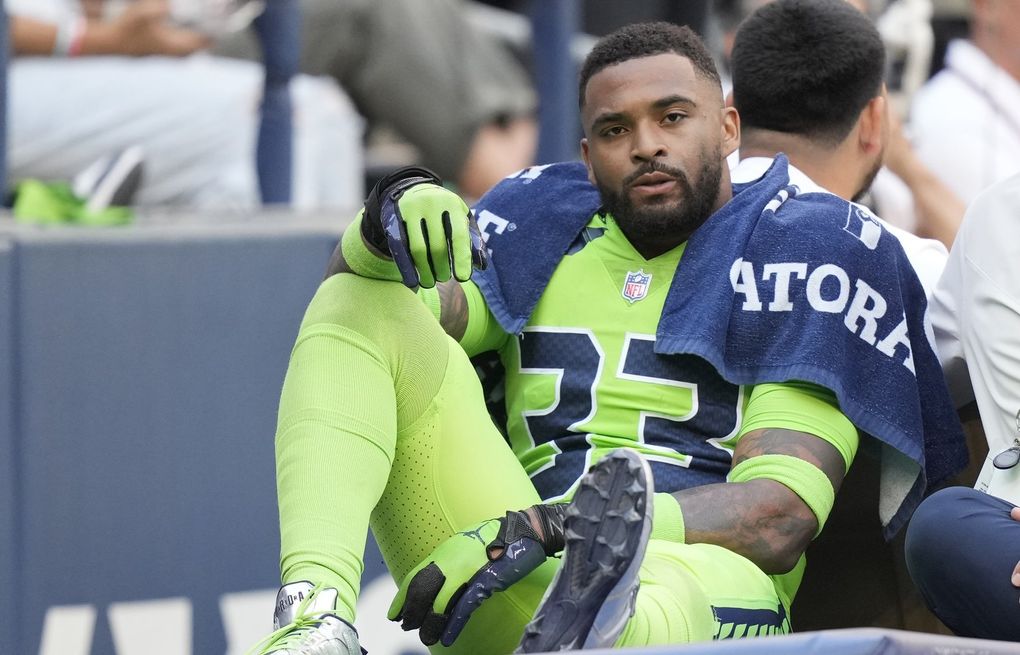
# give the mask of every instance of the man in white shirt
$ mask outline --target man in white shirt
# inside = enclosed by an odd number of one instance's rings
[[[130,1],[121,13],[107,19],[85,17],[78,2],[66,0],[9,0],[4,7],[9,14],[14,56],[8,71],[8,167],[14,182],[30,178],[53,182],[68,181],[99,159],[139,145],[144,153],[144,175],[133,204],[144,206],[169,205],[207,211],[247,211],[260,204],[255,157],[265,70],[259,64],[203,54],[209,40],[206,34],[173,24],[166,0]],[[352,103],[333,80],[298,75],[291,86],[294,114],[293,206],[303,209],[349,207],[361,201],[363,190],[362,121]]]
[[[1020,445],[1020,175],[1016,175],[982,192],[968,210],[932,300],[932,314],[937,345],[958,407],[976,400],[991,455]],[[943,490],[926,499],[915,513],[906,535],[907,561],[910,573],[929,606],[953,632],[966,636],[1020,641],[1020,510],[1020,466],[1012,456],[1017,450],[996,461],[998,465],[1014,464],[1004,469],[986,463],[976,489],[955,487]]]
[[[911,109],[911,130],[917,154],[950,188],[964,203],[969,204],[982,189],[1020,171],[1020,3],[1015,0],[972,0],[971,39],[954,41],[950,44],[943,69],[918,92]]]

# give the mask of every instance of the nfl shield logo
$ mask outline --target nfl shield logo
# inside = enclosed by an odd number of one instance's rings
[[[636,272],[628,272],[622,291],[622,294],[625,299],[632,303],[644,298],[647,294],[652,274],[643,274],[643,269]]]

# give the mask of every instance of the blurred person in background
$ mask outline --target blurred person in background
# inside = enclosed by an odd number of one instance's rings
[[[299,0],[302,13],[301,70],[307,74],[332,76],[348,94],[371,125],[382,124],[392,128],[419,151],[420,162],[455,184],[462,195],[475,199],[504,177],[533,163],[537,145],[536,98],[529,78],[507,48],[465,18],[465,0]],[[250,31],[236,31],[217,39],[212,51],[220,55],[249,58],[258,57],[258,47]]]
[[[944,66],[917,94],[911,106],[910,127],[913,142],[919,157],[964,203],[970,204],[981,190],[1020,171],[1020,3],[1015,0],[972,0],[970,39],[953,40],[949,45]]]
[[[70,180],[98,159],[140,145],[143,152],[145,173],[134,203],[142,206],[165,205],[213,210],[244,210],[260,203],[255,166],[255,152],[263,74],[259,64],[196,54],[209,46],[209,37],[195,30],[173,25],[166,0],[141,0],[126,5],[121,13],[109,19],[86,17],[74,1],[11,0],[7,2],[14,53],[9,72],[9,166],[12,179]],[[295,113],[294,205],[307,208],[355,206],[363,193],[362,173],[361,118],[333,81],[300,76],[292,85]]]
[[[885,142],[883,165],[874,179],[875,184],[870,195],[860,198],[865,204],[876,205],[888,223],[921,236],[939,240],[948,247],[951,243],[964,211],[964,205],[927,165],[918,158],[905,134],[899,117],[891,109],[889,130]],[[740,23],[757,8],[772,0],[713,0],[711,17],[712,33],[711,37],[721,69],[726,72],[725,83],[732,74],[731,54],[735,36]],[[856,9],[870,16],[878,3],[861,0],[848,0]],[[735,158],[731,158],[731,166],[736,164]]]

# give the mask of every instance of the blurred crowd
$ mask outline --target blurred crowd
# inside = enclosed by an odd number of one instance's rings
[[[140,206],[172,206],[210,210],[248,210],[260,204],[254,159],[262,82],[259,45],[250,24],[265,3],[240,0],[11,0],[7,4],[14,55],[9,72],[9,168],[12,181],[79,182],[75,188],[83,197],[95,192],[97,173],[132,185],[114,200]],[[502,177],[537,161],[536,99],[527,42],[506,36],[528,30],[526,1],[494,0],[485,7],[467,0],[302,0],[300,74],[291,85],[294,114],[293,206],[300,209],[347,208],[358,206],[368,183],[391,167],[414,162],[430,167],[468,198],[477,198]],[[885,165],[866,200],[890,223],[950,245],[966,204],[982,189],[1020,169],[1020,12],[1015,3],[986,0],[853,0],[857,7],[876,20],[887,47],[892,128],[885,149]],[[763,0],[650,1],[619,3],[590,0],[582,4],[581,34],[601,35],[628,22],[660,18],[692,25],[713,46],[724,76],[736,28]]]

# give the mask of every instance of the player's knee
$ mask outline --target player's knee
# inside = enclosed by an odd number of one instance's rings
[[[955,520],[960,514],[963,507],[974,490],[962,487],[950,487],[941,490],[924,500],[915,512],[908,525],[904,547],[908,566],[913,576],[925,576],[930,572],[939,575],[944,569],[945,557],[952,557],[951,552],[961,541],[953,536],[960,527],[959,522]]]

